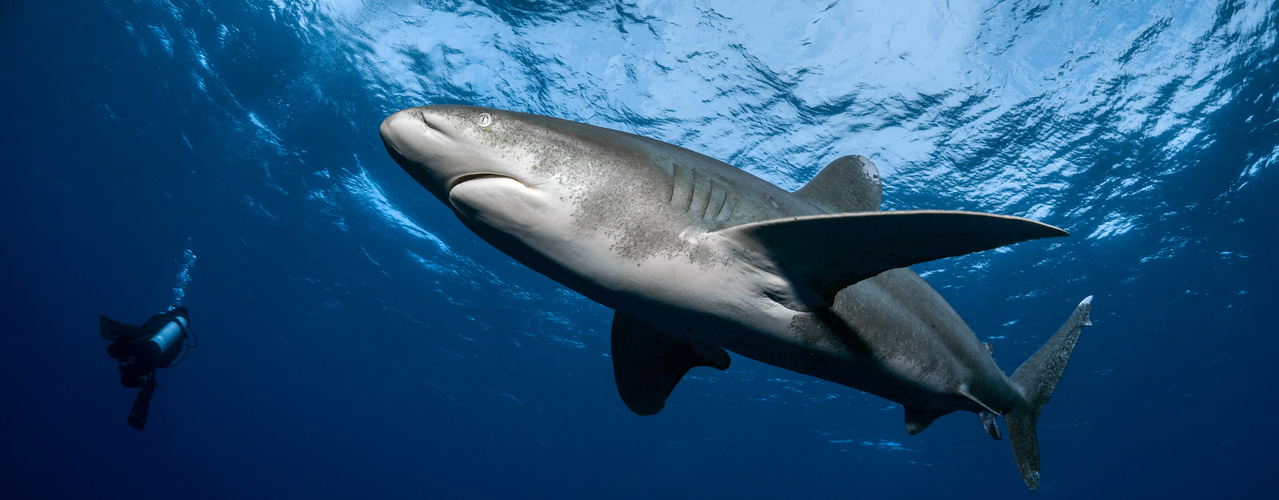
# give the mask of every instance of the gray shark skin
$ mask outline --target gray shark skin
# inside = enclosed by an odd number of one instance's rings
[[[612,335],[614,374],[622,400],[639,415],[657,414],[682,376],[694,366],[729,367],[729,352],[871,393],[903,405],[908,433],[917,434],[939,417],[958,410],[975,412],[992,438],[1001,438],[996,415],[1004,415],[1024,482],[1034,491],[1039,485],[1039,461],[1035,422],[1065,367],[1090,310],[1090,297],[1080,304],[1062,329],[1009,378],[962,319],[909,265],[1067,233],[1055,227],[1016,217],[941,210],[880,212],[881,185],[877,168],[863,156],[837,158],[802,189],[790,193],[735,167],[677,146],[630,134],[550,117],[466,106],[427,106],[400,110],[381,123],[381,137],[394,160],[483,240],[533,269],[615,311]]]

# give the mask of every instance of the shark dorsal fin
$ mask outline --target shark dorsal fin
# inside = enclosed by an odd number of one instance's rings
[[[992,249],[1028,240],[1069,235],[1065,231],[1049,225],[1017,217],[971,212],[925,210],[831,214],[771,220],[730,227],[718,231],[742,252],[744,258],[763,270],[781,278],[765,286],[776,287],[764,291],[775,301],[793,310],[810,311],[825,309],[831,305],[837,292],[860,281],[890,270],[937,259]]]
[[[659,331],[649,323],[620,312],[615,312],[612,329],[611,340],[615,379],[621,398],[630,409],[640,415],[650,415],[658,413],[675,387],[689,369],[698,366],[708,366],[723,370],[729,367],[730,358],[727,352],[715,345],[678,339]]]
[[[879,210],[882,198],[882,182],[877,168],[868,158],[858,155],[852,155],[839,158],[831,162],[803,187],[795,192],[797,196],[829,213],[854,212],[871,212]]]

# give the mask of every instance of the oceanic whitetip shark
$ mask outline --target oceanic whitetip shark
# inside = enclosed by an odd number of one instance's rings
[[[468,106],[427,106],[400,110],[381,123],[381,137],[394,160],[480,237],[523,264],[614,310],[611,338],[615,380],[623,402],[639,415],[657,414],[682,376],[693,366],[729,367],[728,350],[755,360],[871,393],[903,405],[907,433],[918,434],[940,416],[959,410],[977,413],[988,435],[1001,439],[995,415],[1004,415],[1022,478],[1033,491],[1039,485],[1039,454],[1035,427],[1039,412],[1050,397],[1089,316],[1091,297],[1084,299],[1061,329],[1009,378],[995,363],[988,349],[943,298],[907,265],[1068,233],[1055,227],[1016,217],[957,211],[879,211],[882,189],[877,168],[863,156],[847,156],[833,161],[803,188],[790,193],[731,165],[673,145],[632,134],[549,117]]]

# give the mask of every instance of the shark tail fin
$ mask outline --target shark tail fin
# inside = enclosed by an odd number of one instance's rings
[[[1039,455],[1036,424],[1040,411],[1050,398],[1071,356],[1083,326],[1091,325],[1089,318],[1092,296],[1088,296],[1080,303],[1067,321],[1037,352],[1015,371],[1011,378],[1014,384],[1019,387],[1026,399],[1025,404],[1008,411],[1005,416],[1015,457],[1024,481],[1031,491],[1037,491],[1039,486]]]

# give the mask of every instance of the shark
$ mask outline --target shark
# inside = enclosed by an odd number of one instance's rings
[[[1014,216],[947,210],[881,211],[882,183],[877,167],[863,155],[837,158],[794,193],[729,164],[671,144],[633,134],[552,117],[471,106],[437,105],[404,109],[387,117],[380,126],[381,138],[392,159],[480,238],[524,265],[615,311],[610,332],[614,378],[623,403],[638,415],[657,414],[683,376],[694,367],[729,368],[731,353],[878,396],[902,405],[907,433],[916,435],[941,416],[958,411],[974,412],[991,438],[1002,439],[997,417],[1004,417],[1021,477],[1031,490],[1038,490],[1040,462],[1036,424],[1073,352],[1083,326],[1090,325],[1091,296],[1083,300],[1044,345],[1009,376],[993,361],[990,345],[981,341],[946,300],[908,266],[1032,240],[1068,235],[1057,227]]]

